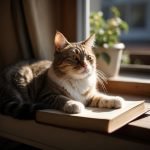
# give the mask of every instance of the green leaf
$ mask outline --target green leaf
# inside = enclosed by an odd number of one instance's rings
[[[125,31],[127,32],[129,27],[128,28],[128,23],[120,18],[120,12],[118,8],[113,6],[111,9],[112,17],[106,20],[103,15],[103,12],[99,11],[100,12],[92,12],[90,15],[90,32],[91,34],[96,33],[96,43],[95,41],[96,46],[101,47],[106,43],[110,46],[111,46],[119,42],[120,41],[120,37],[121,33]],[[104,53],[104,59],[109,60],[109,59]],[[102,35],[100,31],[103,31],[103,33]]]
[[[100,56],[104,61],[106,61],[107,64],[110,64],[111,59],[109,55],[107,54],[109,53],[103,52],[102,52]]]
[[[115,18],[116,17],[120,17],[120,12],[118,8],[114,6],[112,6],[111,9],[111,11]]]

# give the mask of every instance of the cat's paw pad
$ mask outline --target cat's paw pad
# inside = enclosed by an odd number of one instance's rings
[[[84,105],[82,103],[72,100],[69,101],[68,100],[64,106],[63,110],[68,113],[76,114],[77,113],[81,113],[84,109]]]

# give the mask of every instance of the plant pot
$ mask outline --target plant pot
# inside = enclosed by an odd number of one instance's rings
[[[105,77],[114,77],[118,76],[120,68],[122,54],[123,50],[125,47],[126,46],[122,43],[117,43],[119,44],[115,44],[112,48],[96,48],[95,51],[96,56],[98,56],[97,59],[97,69],[101,70],[104,74],[105,75],[107,76]],[[110,63],[109,63],[101,57],[102,52],[104,52],[108,54],[110,58]]]

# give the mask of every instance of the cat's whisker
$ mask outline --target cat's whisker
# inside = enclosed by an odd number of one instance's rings
[[[98,70],[97,71],[98,80],[101,86],[103,91],[106,93],[108,92],[106,88],[105,84],[107,84],[107,79],[102,71]]]
[[[108,92],[104,83],[100,78],[99,80],[98,80],[101,86],[103,91],[106,93],[108,93]]]
[[[97,70],[97,74],[100,79],[104,81],[102,82],[105,82],[107,85],[107,79],[103,72],[99,70]]]
[[[97,73],[101,75],[104,79],[107,79],[105,75],[101,70],[97,70]]]
[[[108,93],[107,89],[104,83],[102,83],[102,86],[105,93]]]

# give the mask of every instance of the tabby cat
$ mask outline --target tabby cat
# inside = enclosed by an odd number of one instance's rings
[[[97,90],[97,83],[102,81],[102,80],[97,73],[96,66],[96,59],[94,54],[92,48],[94,42],[95,36],[91,36],[86,40],[81,42],[75,43],[71,43],[66,39],[62,33],[57,32],[54,40],[55,46],[54,61],[52,62],[46,60],[38,61],[34,61],[22,62],[12,66],[6,69],[1,73],[0,78],[0,112],[3,114],[12,116],[16,118],[23,119],[31,119],[35,117],[36,110],[43,109],[57,109],[63,111],[67,113],[79,113],[83,111],[85,106],[100,107],[114,108],[118,108],[122,107],[123,103],[123,98],[116,96],[111,96],[105,95],[101,93]]]

